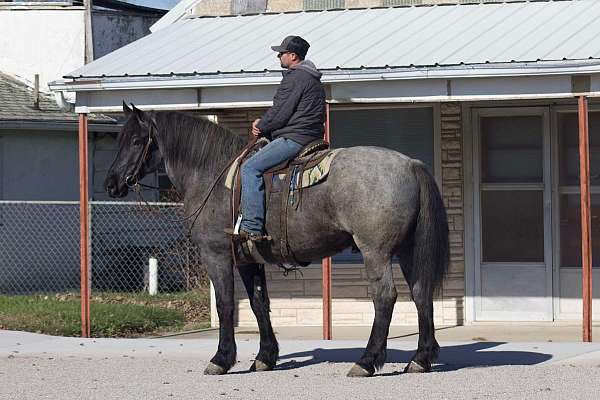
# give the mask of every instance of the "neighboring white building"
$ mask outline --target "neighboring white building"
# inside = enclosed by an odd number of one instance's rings
[[[66,73],[84,65],[86,61],[86,13],[83,0],[61,0],[50,2],[22,2],[0,1],[0,71],[13,75],[30,84],[37,73],[40,77],[40,87],[42,91],[49,92],[47,83],[59,79]],[[94,60],[149,33],[148,27],[156,22],[167,11],[150,9],[133,5],[129,7],[123,7],[121,2],[102,0],[102,7],[93,7],[91,14],[91,25],[92,37],[91,52]]]

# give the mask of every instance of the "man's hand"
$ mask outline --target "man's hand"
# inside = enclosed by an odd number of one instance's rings
[[[252,132],[253,136],[257,137],[261,135],[261,131],[260,130],[257,126],[257,125],[260,121],[260,119],[256,119],[252,124]]]

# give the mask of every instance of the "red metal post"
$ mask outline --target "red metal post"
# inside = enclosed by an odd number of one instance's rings
[[[86,114],[79,114],[79,172],[80,177],[79,181],[80,187],[80,269],[81,303],[82,337],[91,337],[90,316],[90,298],[89,275],[89,257],[88,236],[89,238],[88,207],[88,123]]]
[[[579,126],[579,145],[580,167],[581,224],[582,235],[581,236],[582,245],[583,291],[583,342],[592,342],[591,320],[592,312],[592,265],[591,232],[590,193],[589,148],[588,115],[588,99],[584,96],[580,96],[578,100]]]
[[[331,257],[327,257],[322,260],[322,277],[323,295],[322,293],[323,301],[323,340],[332,340],[332,300],[331,289],[332,285],[331,262]],[[324,138],[327,142],[330,142],[330,104],[326,102],[326,116]]]

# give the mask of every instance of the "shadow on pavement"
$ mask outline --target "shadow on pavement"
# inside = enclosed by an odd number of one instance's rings
[[[451,371],[471,367],[481,367],[515,365],[535,365],[551,359],[552,355],[538,352],[522,351],[489,350],[505,343],[501,342],[479,342],[461,345],[445,346],[441,348],[439,358],[432,371]],[[276,370],[288,370],[323,363],[353,363],[361,358],[364,348],[353,348],[331,349],[316,348],[315,350],[281,355]],[[386,363],[408,363],[415,352],[388,348]],[[305,358],[310,357],[306,360],[296,361],[295,358]],[[397,375],[397,373],[379,375]]]

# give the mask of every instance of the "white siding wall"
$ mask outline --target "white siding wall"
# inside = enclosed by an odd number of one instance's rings
[[[67,9],[63,10],[0,10],[0,71],[15,75],[33,81],[35,74],[40,74],[40,88],[45,91],[49,91],[46,86],[47,82],[62,78],[63,75],[80,67],[84,64],[84,24],[83,9]]]

